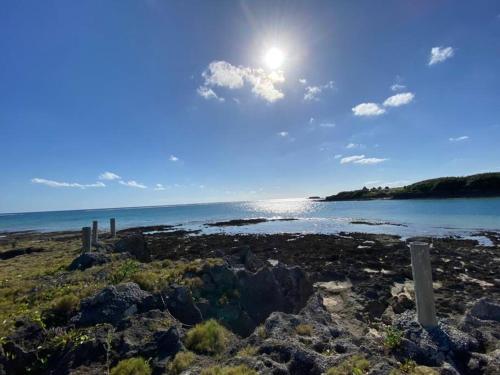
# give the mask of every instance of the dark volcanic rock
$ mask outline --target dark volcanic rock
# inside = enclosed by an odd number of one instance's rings
[[[83,326],[104,323],[110,323],[115,325],[121,320],[126,317],[142,311],[146,311],[155,307],[154,299],[152,295],[140,289],[138,285],[134,283],[126,283],[107,287],[94,296],[82,300],[80,304],[80,313],[72,320],[76,323]]]
[[[142,262],[147,262],[151,261],[151,254],[148,249],[146,241],[143,235],[139,233],[135,233],[127,236],[121,239],[115,243],[114,247],[115,251],[120,252],[128,252],[138,260]]]
[[[98,265],[104,264],[110,262],[111,260],[109,256],[103,253],[97,252],[87,252],[89,253],[84,253],[75,258],[72,262],[68,267],[69,271],[78,270],[84,270],[93,266]]]
[[[483,320],[490,320],[500,322],[500,304],[493,301],[486,297],[482,298],[474,304],[469,313],[472,316],[478,319]]]
[[[183,323],[190,325],[193,325],[199,323],[203,320],[201,312],[194,302],[190,291],[187,287],[174,285],[163,293],[163,299],[170,313],[177,319]]]
[[[0,252],[0,260],[5,260],[13,258],[22,255],[34,253],[37,253],[45,251],[45,249],[41,248],[27,247],[29,248],[16,249]]]

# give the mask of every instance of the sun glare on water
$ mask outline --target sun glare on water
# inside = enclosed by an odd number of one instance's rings
[[[274,70],[279,68],[283,65],[285,58],[283,51],[278,48],[274,47],[273,47],[268,50],[267,51],[264,56],[264,62],[266,66],[270,69]]]

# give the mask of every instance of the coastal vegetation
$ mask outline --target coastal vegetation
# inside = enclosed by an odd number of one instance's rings
[[[381,186],[369,188],[363,187],[362,189],[350,191],[344,191],[334,195],[328,196],[323,200],[328,201],[368,200],[377,199],[408,199],[431,198],[457,198],[480,197],[493,197],[500,196],[500,173],[485,173],[462,177],[445,177],[426,180],[402,187],[395,187]]]
[[[432,337],[416,324],[414,298],[405,292],[405,284],[411,280],[410,261],[406,242],[395,236],[362,234],[324,235],[193,235],[175,230],[147,235],[140,228],[121,232],[115,240],[102,235],[101,242],[89,253],[81,253],[79,233],[11,233],[0,239],[0,254],[6,255],[0,262],[0,370],[10,374],[45,374],[60,370],[69,374],[92,373],[122,375],[134,375],[195,373],[208,375],[301,374],[437,374],[443,367],[442,357],[461,374],[470,370],[480,375],[497,370],[494,357],[498,334],[498,295],[493,262],[500,240],[496,233],[485,233],[497,247],[480,246],[475,240],[434,239],[432,262],[435,270],[437,310],[442,331]],[[481,358],[481,362],[470,362],[473,357]],[[35,247],[40,251],[24,251]]]

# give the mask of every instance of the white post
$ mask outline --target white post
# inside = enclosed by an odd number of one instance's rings
[[[115,218],[111,218],[110,221],[110,230],[111,236],[113,239],[116,235],[116,222]]]
[[[429,252],[429,246],[427,243],[419,242],[411,242],[410,245],[412,271],[413,277],[418,321],[424,328],[431,328],[437,326],[437,322],[434,299],[432,276],[432,270]]]
[[[97,245],[98,241],[98,221],[96,220],[92,222],[92,245]]]
[[[82,230],[82,253],[89,252],[90,252],[91,248],[91,228],[89,227],[83,227]]]

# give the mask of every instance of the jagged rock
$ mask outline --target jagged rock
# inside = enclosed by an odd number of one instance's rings
[[[414,301],[409,298],[404,294],[402,293],[396,296],[395,296],[390,300],[390,304],[395,314],[400,314],[408,310],[412,310],[415,309],[415,305]]]
[[[233,255],[226,257],[226,259],[231,266],[235,267],[242,266],[246,269],[252,272],[255,272],[266,264],[261,260],[251,251],[249,246],[245,246],[239,248],[233,249],[236,253]]]
[[[142,262],[151,262],[151,254],[147,246],[146,240],[142,234],[134,233],[123,238],[116,242],[114,246],[115,251],[120,252],[127,252],[129,253],[138,260]]]
[[[189,325],[193,325],[201,322],[203,319],[202,315],[199,309],[195,304],[190,291],[187,287],[174,285],[163,293],[163,299],[168,309],[173,316],[181,322]]]
[[[466,354],[477,349],[479,347],[477,340],[465,332],[461,331],[444,321],[440,321],[437,327],[429,329],[424,329],[415,319],[415,311],[408,311],[398,316],[395,322],[396,327],[403,332],[403,341],[398,354],[405,358],[414,358],[418,363],[430,366],[440,366],[449,359],[453,362],[460,362],[467,359]]]
[[[88,252],[80,255],[72,261],[72,263],[68,266],[68,270],[72,271],[77,270],[84,270],[93,266],[98,265],[104,264],[110,262],[111,260],[109,256],[103,253],[99,252]]]
[[[24,374],[28,366],[34,369],[36,368],[37,358],[37,349],[44,341],[46,337],[44,329],[38,324],[28,320],[23,319],[16,322],[16,328],[14,332],[5,338],[5,342],[3,344],[3,352],[9,356],[5,355],[0,356],[0,363],[4,368],[7,374]]]
[[[155,301],[151,294],[140,289],[138,285],[134,283],[126,283],[115,286],[110,286],[103,289],[94,296],[83,299],[80,304],[80,313],[72,320],[79,325],[92,325],[102,323],[109,323],[115,325],[122,319],[135,313],[149,310],[155,307]]]
[[[500,304],[493,301],[488,298],[484,297],[477,301],[472,307],[469,312],[471,316],[481,320],[490,320],[500,322]]]

